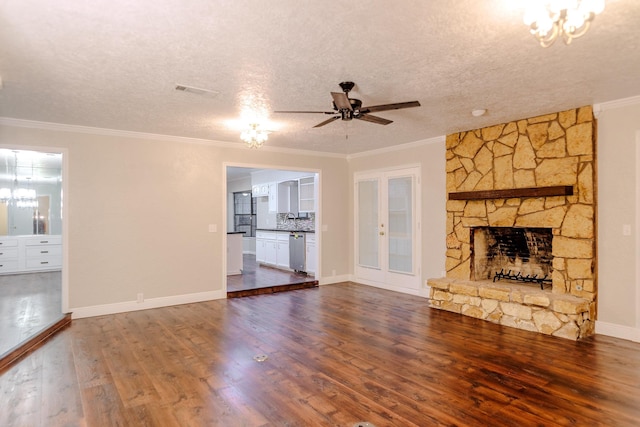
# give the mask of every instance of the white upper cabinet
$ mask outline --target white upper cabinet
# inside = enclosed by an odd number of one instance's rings
[[[262,184],[252,185],[252,197],[258,197],[269,196],[269,183],[266,183]]]
[[[278,202],[277,194],[278,184],[274,182],[275,183],[269,183],[268,186],[268,209],[270,213],[275,213],[277,212]]]
[[[314,175],[309,177],[301,178],[299,181],[299,212],[304,213],[315,212],[316,208],[315,180]]]

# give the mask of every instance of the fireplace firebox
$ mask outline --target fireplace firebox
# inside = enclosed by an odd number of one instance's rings
[[[474,227],[471,231],[471,280],[491,280],[495,282],[499,280],[506,280],[539,286],[543,289],[552,285],[551,277],[553,269],[552,241],[553,235],[551,228],[482,227]]]

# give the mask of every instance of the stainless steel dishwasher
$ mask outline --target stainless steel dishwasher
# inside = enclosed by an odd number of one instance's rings
[[[293,270],[297,272],[303,272],[306,270],[305,263],[305,254],[306,250],[305,245],[305,233],[300,233],[292,232],[289,236],[289,267]]]

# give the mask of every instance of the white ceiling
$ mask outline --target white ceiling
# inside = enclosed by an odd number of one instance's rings
[[[4,0],[0,3],[0,117],[22,119],[240,143],[239,129],[229,125],[248,107],[263,113],[273,124],[268,146],[346,154],[362,152],[565,109],[640,95],[640,0],[607,0],[604,12],[596,18],[589,32],[568,47],[560,42],[548,49],[539,46],[522,22],[523,0],[317,1],[306,0],[236,1],[210,0],[94,0],[90,1]],[[395,122],[386,126],[359,121],[337,121],[321,128],[311,128],[329,116],[309,114],[272,114],[273,110],[330,110],[330,91],[339,91],[338,83],[347,79],[357,83],[351,95],[370,105],[418,100],[422,107],[376,113]],[[217,91],[212,95],[198,95],[175,90],[176,83]],[[485,117],[471,117],[471,109],[488,108]]]

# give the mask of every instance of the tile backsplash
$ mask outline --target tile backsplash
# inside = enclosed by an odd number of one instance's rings
[[[282,230],[290,230],[311,231],[315,231],[315,213],[309,213],[307,218],[292,218],[294,219],[287,218],[288,214],[284,213],[278,213],[276,219],[277,229]]]

